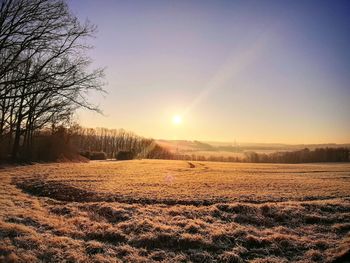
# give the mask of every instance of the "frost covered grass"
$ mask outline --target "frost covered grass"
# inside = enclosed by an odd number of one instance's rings
[[[235,164],[196,162],[166,161],[137,160],[124,162],[93,162],[82,164],[46,164],[0,169],[0,262],[53,262],[69,261],[74,262],[272,262],[350,262],[350,164],[271,165],[267,164]]]

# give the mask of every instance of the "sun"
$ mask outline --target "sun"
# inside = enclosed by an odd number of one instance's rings
[[[174,115],[172,119],[172,123],[175,125],[180,125],[182,122],[182,117],[179,115]]]

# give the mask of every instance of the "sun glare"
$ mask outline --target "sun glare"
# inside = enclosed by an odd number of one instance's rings
[[[179,115],[174,115],[172,119],[173,124],[176,125],[180,125],[182,122],[182,117]]]

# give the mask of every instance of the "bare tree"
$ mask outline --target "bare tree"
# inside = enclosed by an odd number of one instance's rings
[[[91,47],[86,44],[86,39],[92,36],[95,32],[96,28],[88,22],[82,24],[70,13],[67,5],[64,1],[54,0],[1,0],[0,13],[0,139],[0,144],[6,136],[12,148],[12,156],[15,160],[18,156],[20,147],[30,149],[34,131],[54,122],[68,119],[77,107],[83,107],[90,110],[99,111],[97,107],[89,103],[86,98],[87,92],[91,90],[103,91],[102,87],[103,69],[89,70],[91,62],[84,52]]]

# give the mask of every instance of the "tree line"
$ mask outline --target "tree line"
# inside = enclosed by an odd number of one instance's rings
[[[157,145],[153,139],[141,137],[132,132],[127,131],[123,129],[91,128],[84,128],[78,125],[74,125],[70,130],[71,138],[71,144],[78,150],[80,154],[87,156],[97,152],[104,153],[106,158],[116,158],[117,154],[122,151],[125,152],[129,152],[128,159],[139,158],[145,158],[152,157],[152,153],[155,153]]]
[[[306,148],[301,150],[280,152],[276,152],[268,154],[263,153],[249,152],[245,152],[243,156],[217,156],[211,155],[207,156],[192,154],[186,154],[168,153],[164,159],[184,160],[193,161],[203,161],[226,162],[237,162],[260,163],[303,163],[326,162],[350,162],[350,149],[345,147],[333,148],[325,147],[327,148],[317,148],[313,150]]]
[[[87,93],[91,90],[103,91],[102,87],[103,69],[90,69],[91,60],[86,55],[86,50],[90,48],[86,40],[94,35],[96,27],[88,22],[82,23],[70,12],[66,3],[60,0],[1,0],[0,13],[0,156],[10,158],[14,160],[32,158],[34,145],[34,135],[50,126],[55,133],[55,128],[69,122],[74,111],[80,106],[91,110],[98,111],[97,107],[89,103],[86,98]]]
[[[250,152],[246,153],[246,162],[263,163],[300,163],[323,162],[350,162],[350,149],[345,147],[335,148],[327,148],[317,148],[313,150],[306,148],[301,150],[286,152],[277,152],[269,154]]]

